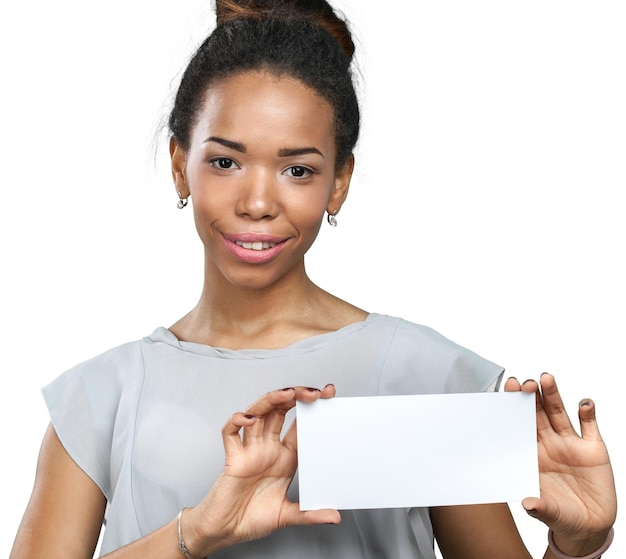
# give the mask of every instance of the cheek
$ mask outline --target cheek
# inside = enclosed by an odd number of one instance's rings
[[[293,220],[301,224],[304,229],[311,230],[315,230],[319,229],[324,213],[325,205],[316,204],[314,208],[312,205],[308,208],[304,208],[300,211],[294,212],[292,215]]]
[[[223,216],[226,209],[232,206],[233,200],[227,195],[232,192],[232,188],[225,188],[229,185],[221,184],[210,177],[207,173],[202,170],[195,169],[187,173],[187,181],[194,210],[195,222],[204,224],[211,223],[220,216]]]
[[[190,190],[193,212],[193,217],[196,229],[201,239],[205,241],[209,239],[215,223],[227,214],[228,207],[232,205],[216,192],[208,188],[190,186]]]
[[[302,234],[315,237],[319,231],[327,206],[329,198],[329,189],[325,188],[321,188],[313,195],[309,195],[301,199],[298,204],[292,204],[289,211],[289,218],[292,223],[297,224]]]
[[[329,192],[327,188],[321,188],[314,192],[310,192],[305,196],[299,197],[298,203],[291,203],[290,215],[292,219],[297,221],[307,227],[318,227],[324,215],[329,199]]]

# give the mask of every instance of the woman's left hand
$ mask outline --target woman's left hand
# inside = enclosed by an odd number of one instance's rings
[[[603,542],[616,518],[617,501],[613,473],[607,449],[601,436],[596,422],[594,401],[588,399],[582,400],[579,405],[580,436],[575,430],[567,414],[553,376],[544,372],[538,383],[532,379],[521,384],[514,378],[507,379],[505,391],[535,392],[536,396],[538,452],[541,496],[525,498],[522,503],[528,514],[544,522],[554,531],[556,543],[564,553],[570,549],[578,554],[584,549],[596,550]]]

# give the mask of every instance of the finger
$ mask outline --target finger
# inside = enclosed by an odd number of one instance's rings
[[[315,401],[320,398],[322,393],[321,389],[314,387],[307,387],[299,386],[295,388],[295,399],[300,401],[311,402]]]
[[[555,521],[553,517],[546,514],[546,509],[544,501],[538,498],[534,497],[529,497],[522,500],[522,505],[529,516],[540,520],[549,525]]]
[[[234,413],[222,429],[222,434],[223,442],[226,454],[232,453],[241,450],[243,446],[241,435],[241,428],[248,428],[256,423],[257,418],[252,415],[241,412]]]
[[[288,410],[295,406],[295,388],[289,387],[269,392],[264,395],[248,407],[246,412],[257,417],[264,417],[272,411],[278,408]]]
[[[296,400],[313,401],[319,398],[321,394],[320,388],[298,386],[285,388],[267,393],[247,408],[247,413],[260,417],[266,416],[271,412],[277,409],[287,411],[294,407]]]
[[[323,524],[339,524],[341,521],[341,515],[336,509],[324,509],[305,511],[300,511],[298,503],[289,503],[285,508],[284,513],[281,519],[281,527],[292,526],[309,526]]]
[[[539,520],[548,526],[553,526],[559,519],[559,503],[552,499],[532,497],[529,497],[522,500],[522,505],[529,516]]]
[[[288,449],[292,451],[297,451],[297,417],[292,423],[286,433],[283,439],[283,445]]]
[[[567,413],[557,386],[554,376],[548,373],[543,373],[540,379],[542,400],[544,409],[552,427],[557,434],[575,434],[574,428]]]
[[[543,373],[541,377],[541,384],[531,378],[520,385],[523,392],[535,392],[537,431],[539,437],[542,435],[549,436],[555,432],[559,434],[566,434],[568,431],[573,433],[573,428],[561,401],[553,376],[547,373]]]
[[[530,516],[537,517],[538,512],[538,508],[540,505],[540,499],[535,497],[530,497],[522,499],[522,505],[526,511]]]
[[[253,429],[244,431],[244,443],[251,442],[254,440],[259,440],[263,437],[278,438],[281,434],[284,423],[286,413],[295,406],[296,400],[309,401],[316,401],[321,395],[321,390],[317,388],[300,386],[281,389],[267,393],[248,408],[247,413],[254,415],[260,419]]]
[[[294,393],[294,400],[289,402],[289,407],[284,407],[278,406],[269,413],[265,419],[264,435],[274,438],[279,438],[283,428],[285,420],[285,416],[290,409],[295,405],[295,401],[299,400],[311,402],[320,398],[321,394],[321,390],[313,387],[308,387],[298,386],[292,389]]]
[[[326,399],[335,397],[336,393],[336,389],[334,385],[332,384],[327,384],[321,391],[321,397],[322,399]]]
[[[535,397],[537,428],[538,432],[541,432],[547,429],[552,431],[552,425],[545,411],[540,391],[540,386],[538,382],[533,379],[528,379],[520,384],[515,377],[510,377],[505,384],[505,391],[514,391],[518,390],[527,393],[535,393]]]
[[[254,442],[260,442],[263,438],[270,437],[278,438],[282,429],[285,414],[295,405],[295,388],[289,387],[267,393],[254,403],[247,408],[247,413],[253,415],[258,418],[257,422],[249,428],[244,430],[243,437],[244,444],[250,444]]]
[[[552,426],[544,410],[539,385],[534,379],[529,379],[520,384],[520,390],[527,393],[535,393],[536,419],[537,431],[538,435],[543,432],[549,431],[552,432]]]
[[[595,404],[593,400],[589,399],[583,399],[579,404],[579,418],[582,438],[586,439],[597,440],[602,440],[596,419],[595,410]]]
[[[528,379],[520,385],[520,391],[527,393],[534,393],[535,395],[536,412],[539,414],[543,414],[544,413],[542,400],[540,394],[539,385],[536,381],[532,379]]]
[[[530,393],[533,392],[537,393],[539,390],[539,383],[533,379],[526,379],[521,385],[520,390],[524,392]]]
[[[280,439],[281,434],[284,426],[286,416],[289,410],[279,407],[277,407],[268,414],[264,419],[263,437],[276,440]]]
[[[279,438],[283,428],[286,413],[294,406],[296,401],[301,401],[312,402],[320,398],[321,394],[321,390],[313,387],[308,387],[298,386],[294,388],[294,398],[290,405],[289,409],[280,410],[282,409],[277,408],[270,414],[268,414],[265,430],[265,434],[274,438]]]
[[[302,525],[332,524],[339,524],[341,521],[341,515],[336,509],[321,509],[314,511],[302,511]]]
[[[505,391],[508,392],[520,391],[521,390],[521,386],[517,378],[513,377],[509,377],[505,383],[504,388]]]

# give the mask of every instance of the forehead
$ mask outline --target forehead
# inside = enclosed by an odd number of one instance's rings
[[[251,139],[258,137],[268,140],[272,138],[280,138],[284,141],[302,141],[306,138],[313,139],[318,143],[323,142],[334,144],[334,124],[333,111],[329,103],[314,90],[295,78],[288,76],[281,76],[265,71],[251,71],[219,80],[210,86],[205,93],[202,106],[197,117],[193,134],[194,138],[211,134],[234,135],[232,139],[243,140],[242,135]]]

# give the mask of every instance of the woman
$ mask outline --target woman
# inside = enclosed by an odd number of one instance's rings
[[[529,557],[506,505],[363,511],[299,511],[293,480],[297,463],[295,430],[285,426],[285,416],[299,400],[361,395],[484,391],[498,387],[503,370],[425,327],[364,311],[323,291],[307,277],[303,258],[316,238],[324,214],[332,226],[348,193],[359,126],[359,112],[349,67],[354,47],[347,27],[325,2],[217,2],[218,27],[196,53],[183,77],[170,118],[172,172],[181,210],[191,201],[196,225],[205,253],[204,286],[197,306],[168,329],[159,328],[147,338],[114,349],[68,371],[44,390],[52,421],[44,440],[33,495],[16,539],[12,558],[40,555],[91,557],[105,516],[107,522],[101,551],[111,557],[319,557],[434,557],[433,533],[445,557]],[[551,545],[546,557],[598,555],[609,542],[616,506],[611,467],[596,425],[593,402],[586,400],[580,406],[582,438],[574,433],[551,375],[543,375],[540,384],[509,379],[505,389],[537,392],[542,497],[524,500],[525,509],[551,527]]]

